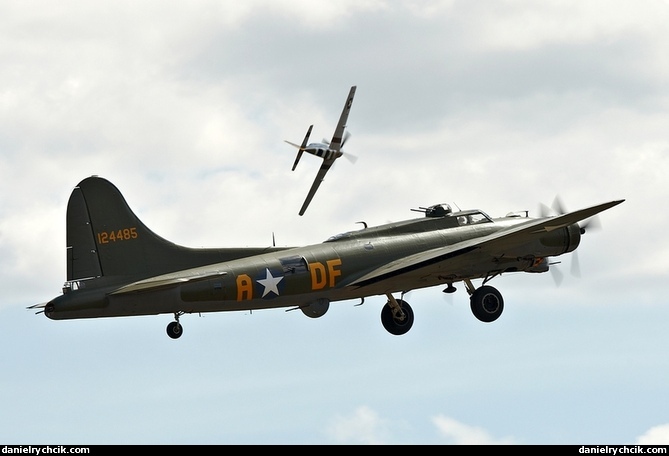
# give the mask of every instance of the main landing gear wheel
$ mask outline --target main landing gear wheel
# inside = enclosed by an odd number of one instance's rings
[[[475,317],[481,321],[486,322],[491,322],[496,320],[502,313],[504,305],[503,299],[501,293],[495,288],[491,286],[481,286],[480,288],[476,289],[470,298],[471,309]]]
[[[175,312],[175,320],[167,325],[166,331],[169,337],[173,339],[178,339],[183,333],[183,328],[179,322],[179,318],[184,312]]]
[[[399,306],[399,308],[393,309],[394,306],[389,302],[382,308],[381,315],[381,320],[384,327],[388,332],[394,335],[403,335],[411,329],[414,319],[414,315],[412,309],[406,301],[400,300],[395,301]]]

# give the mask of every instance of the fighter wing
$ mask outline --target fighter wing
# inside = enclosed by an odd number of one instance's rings
[[[336,128],[331,141],[328,148],[338,151],[341,149],[342,144],[347,120],[352,104],[356,89],[356,86],[352,86],[341,114]]]
[[[334,159],[326,160],[324,159],[322,164],[313,183],[303,204],[299,212],[299,215],[302,216],[305,212],[307,208],[314,196],[325,176],[333,164],[335,160]]]
[[[340,151],[344,140],[344,134],[348,117],[350,111],[357,86],[352,86],[349,93],[333,136],[328,146],[330,150]],[[335,157],[331,159],[324,159],[322,164],[312,185],[299,213],[300,217],[303,215],[324,178],[327,173],[336,159]],[[308,133],[311,131],[311,126]]]
[[[351,286],[364,286],[382,280],[396,276],[409,271],[441,262],[457,256],[465,254],[478,249],[488,251],[495,254],[504,249],[510,249],[526,242],[526,235],[547,232],[562,228],[582,220],[586,219],[623,202],[625,200],[616,200],[558,216],[549,218],[536,219],[525,224],[518,225],[507,230],[502,230],[489,235],[430,250],[398,259],[372,271],[349,284]]]

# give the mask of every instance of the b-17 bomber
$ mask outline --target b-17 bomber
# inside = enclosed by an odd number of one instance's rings
[[[54,320],[147,315],[172,314],[175,318],[167,327],[167,334],[175,340],[184,333],[180,319],[184,314],[281,308],[297,309],[310,318],[323,317],[334,302],[383,296],[387,299],[380,312],[382,325],[390,334],[401,335],[409,332],[414,321],[413,308],[402,298],[408,291],[445,285],[444,292],[454,292],[456,283],[464,283],[473,316],[484,322],[492,322],[501,316],[505,303],[500,292],[488,284],[492,279],[511,272],[543,273],[549,271],[552,258],[572,252],[579,246],[588,219],[623,202],[615,200],[568,212],[534,218],[520,212],[494,219],[481,210],[454,210],[444,203],[421,208],[422,216],[378,226],[371,226],[335,235],[320,243],[298,247],[216,248],[191,248],[172,243],[152,231],[135,215],[118,189],[105,178],[94,176],[82,180],[74,189],[68,201],[66,217],[66,250],[67,276],[61,294],[45,303],[31,306]]]

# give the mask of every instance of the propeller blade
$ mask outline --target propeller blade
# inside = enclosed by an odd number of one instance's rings
[[[567,212],[564,207],[562,203],[560,197],[556,196],[550,208],[544,204],[540,202],[539,212],[541,217],[549,217],[557,215],[562,215]]]
[[[542,203],[540,203],[539,212],[541,217],[547,217],[551,216],[551,210],[549,207]]]
[[[343,153],[343,156],[349,160],[352,164],[355,164],[358,158],[357,156],[346,153]]]
[[[595,216],[587,220],[582,224],[580,225],[582,234],[583,234],[589,230],[597,230],[601,229],[601,223],[599,217]]]
[[[571,255],[572,255],[571,264],[571,275],[575,277],[580,279],[581,275],[579,256],[577,250],[574,250]]]
[[[556,286],[560,286],[564,278],[564,275],[560,269],[556,266],[562,262],[557,261],[549,263],[549,271],[550,271]],[[570,272],[573,277],[577,278],[581,277],[580,263],[578,254],[575,249],[571,254],[571,267]]]
[[[566,209],[559,196],[556,196],[551,206],[552,210],[545,205],[540,203],[540,213],[542,217],[547,217],[552,215],[552,212],[558,215],[562,215],[568,212]],[[587,230],[597,229],[601,228],[601,224],[598,216],[594,216],[579,225],[581,229],[581,234],[584,234]]]
[[[579,224],[581,234],[585,234],[589,230],[602,228],[598,216],[595,216]],[[577,278],[581,278],[581,271],[579,257],[577,250],[571,251],[571,275]],[[552,211],[558,215],[564,214],[568,212],[565,207],[560,198],[556,196],[552,204]],[[562,280],[562,273],[555,268],[551,267],[550,270],[558,287]],[[551,215],[551,209],[543,204],[540,204],[540,212],[543,218]]]
[[[553,266],[558,263],[551,264],[551,265],[549,269],[555,283],[558,287],[560,286],[562,282],[564,277],[562,272],[556,267]]]
[[[553,202],[552,207],[555,212],[559,215],[563,215],[563,214],[567,213],[561,200],[558,195],[556,196]]]
[[[344,146],[344,145],[350,137],[351,135],[347,130],[344,134],[341,144],[342,149]]]

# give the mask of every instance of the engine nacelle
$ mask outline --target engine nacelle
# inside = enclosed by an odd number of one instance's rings
[[[311,318],[318,318],[324,315],[328,311],[330,302],[328,299],[322,298],[305,305],[300,307],[300,310],[307,316]]]
[[[539,256],[556,256],[574,251],[579,246],[581,235],[581,230],[578,224],[574,223],[564,228],[551,231],[542,237],[540,240],[542,246],[536,254]]]

